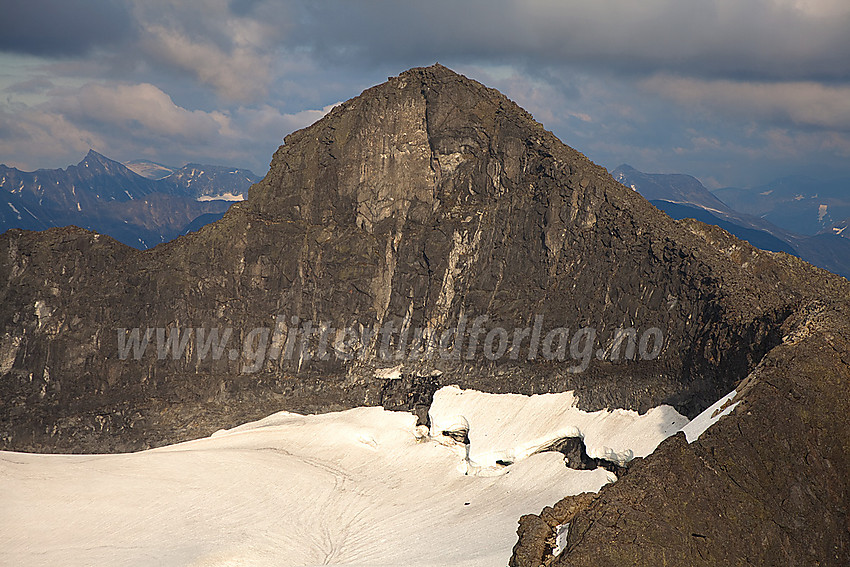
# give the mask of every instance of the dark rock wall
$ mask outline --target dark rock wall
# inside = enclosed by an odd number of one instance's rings
[[[691,416],[731,389],[781,338],[780,325],[806,297],[845,285],[840,280],[783,255],[763,253],[709,226],[670,219],[534,122],[530,115],[495,91],[438,66],[411,70],[337,107],[315,125],[290,135],[274,156],[269,173],[218,222],[147,252],[135,252],[107,238],[71,228],[35,233],[11,231],[0,239],[0,448],[47,451],[131,450],[198,436],[279,410],[326,411],[364,404],[389,404],[385,381],[374,377],[374,367],[396,364],[379,360],[376,345],[359,361],[267,358],[256,372],[245,373],[245,356],[198,359],[194,339],[177,359],[157,360],[152,347],[142,360],[119,360],[117,328],[233,328],[230,346],[239,347],[254,327],[273,327],[277,315],[343,327],[392,323],[447,329],[463,317],[489,316],[488,327],[531,327],[535,315],[544,315],[544,329],[594,327],[599,347],[609,345],[618,327],[661,328],[665,347],[655,360],[592,360],[585,372],[569,372],[572,361],[527,360],[526,351],[491,362],[478,353],[473,360],[422,360],[404,364],[407,377],[439,375],[438,382],[498,392],[577,391],[583,408],[622,407],[642,410],[666,402]]]

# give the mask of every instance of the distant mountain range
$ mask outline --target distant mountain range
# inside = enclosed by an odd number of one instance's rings
[[[733,187],[722,188],[714,191],[716,196],[735,210],[762,218],[786,230],[805,235],[833,233],[832,228],[850,217],[850,178],[827,180],[820,180],[803,176],[790,176],[772,181],[764,185],[745,189]]]
[[[706,188],[694,177],[682,174],[646,174],[624,163],[611,172],[616,180],[638,192],[654,205],[675,219],[690,218],[718,226],[764,250],[787,253],[850,279],[850,237],[850,231],[843,230],[850,224],[850,218],[835,224],[830,215],[850,214],[850,209],[845,210],[840,181],[824,183],[822,189],[817,189],[814,180],[808,178],[788,178],[750,189],[722,188],[713,193]],[[791,181],[795,179],[801,183],[795,186]],[[788,227],[798,227],[799,233]],[[734,205],[727,204],[726,199],[730,200]],[[845,201],[850,206],[850,197]],[[813,203],[819,203],[814,210]]]
[[[218,166],[191,164],[177,168],[140,160],[124,165],[90,149],[83,160],[64,169],[42,169],[29,173],[0,164],[0,233],[12,228],[42,230],[55,226],[75,225],[109,235],[126,244],[141,249],[146,249],[203,225],[201,219],[210,222],[220,217],[233,201],[243,200],[249,187],[260,178],[248,170]]]
[[[243,200],[248,187],[261,179],[249,170],[229,167],[190,163],[180,168],[172,167],[145,160],[135,160],[125,164],[127,168],[142,176],[152,180],[160,180],[170,182],[188,195],[200,201],[216,200],[235,201]]]

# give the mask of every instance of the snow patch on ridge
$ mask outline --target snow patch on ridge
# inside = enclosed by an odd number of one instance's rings
[[[686,425],[682,429],[686,436],[688,443],[696,441],[709,427],[715,423],[722,417],[729,414],[740,402],[731,403],[737,393],[734,389],[731,392],[723,397],[696,417]]]
[[[14,207],[15,206],[11,203],[9,202],[7,203],[12,210],[17,216],[18,220],[21,220],[21,215],[18,209]]]
[[[569,529],[570,523],[567,523],[556,526],[555,531],[555,546],[553,549],[552,554],[556,556],[560,555],[566,547],[568,539]]]

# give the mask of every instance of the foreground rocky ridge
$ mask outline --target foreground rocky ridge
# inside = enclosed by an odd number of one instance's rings
[[[649,458],[636,460],[625,477],[598,493],[567,498],[538,515],[523,516],[511,567],[547,565],[597,565],[601,563],[623,563],[633,565],[846,565],[850,557],[850,459],[850,420],[846,393],[850,385],[850,312],[846,303],[812,303],[786,322],[787,335],[782,345],[772,350],[739,386],[734,411],[689,445],[681,434],[665,440]],[[553,558],[551,544],[556,526],[570,522],[565,551]]]

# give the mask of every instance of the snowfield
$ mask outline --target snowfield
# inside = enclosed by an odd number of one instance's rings
[[[432,429],[416,428],[414,415],[371,407],[319,415],[304,416],[285,412],[202,439],[132,454],[106,455],[41,455],[0,452],[0,533],[2,565],[122,565],[253,566],[257,565],[462,566],[505,567],[516,539],[517,518],[526,513],[536,513],[567,495],[598,490],[616,477],[605,470],[579,471],[566,468],[561,454],[534,450],[564,435],[583,434],[590,455],[625,459],[649,454],[666,437],[682,429],[689,421],[667,405],[642,414],[623,410],[588,412],[578,410],[572,393],[529,396],[488,394],[448,387],[437,392],[430,410]],[[442,432],[468,428],[469,446]]]
[[[226,192],[219,195],[203,195],[195,199],[200,202],[206,202],[210,201],[219,200],[237,202],[242,201],[245,199],[243,194],[235,194],[230,192]]]

